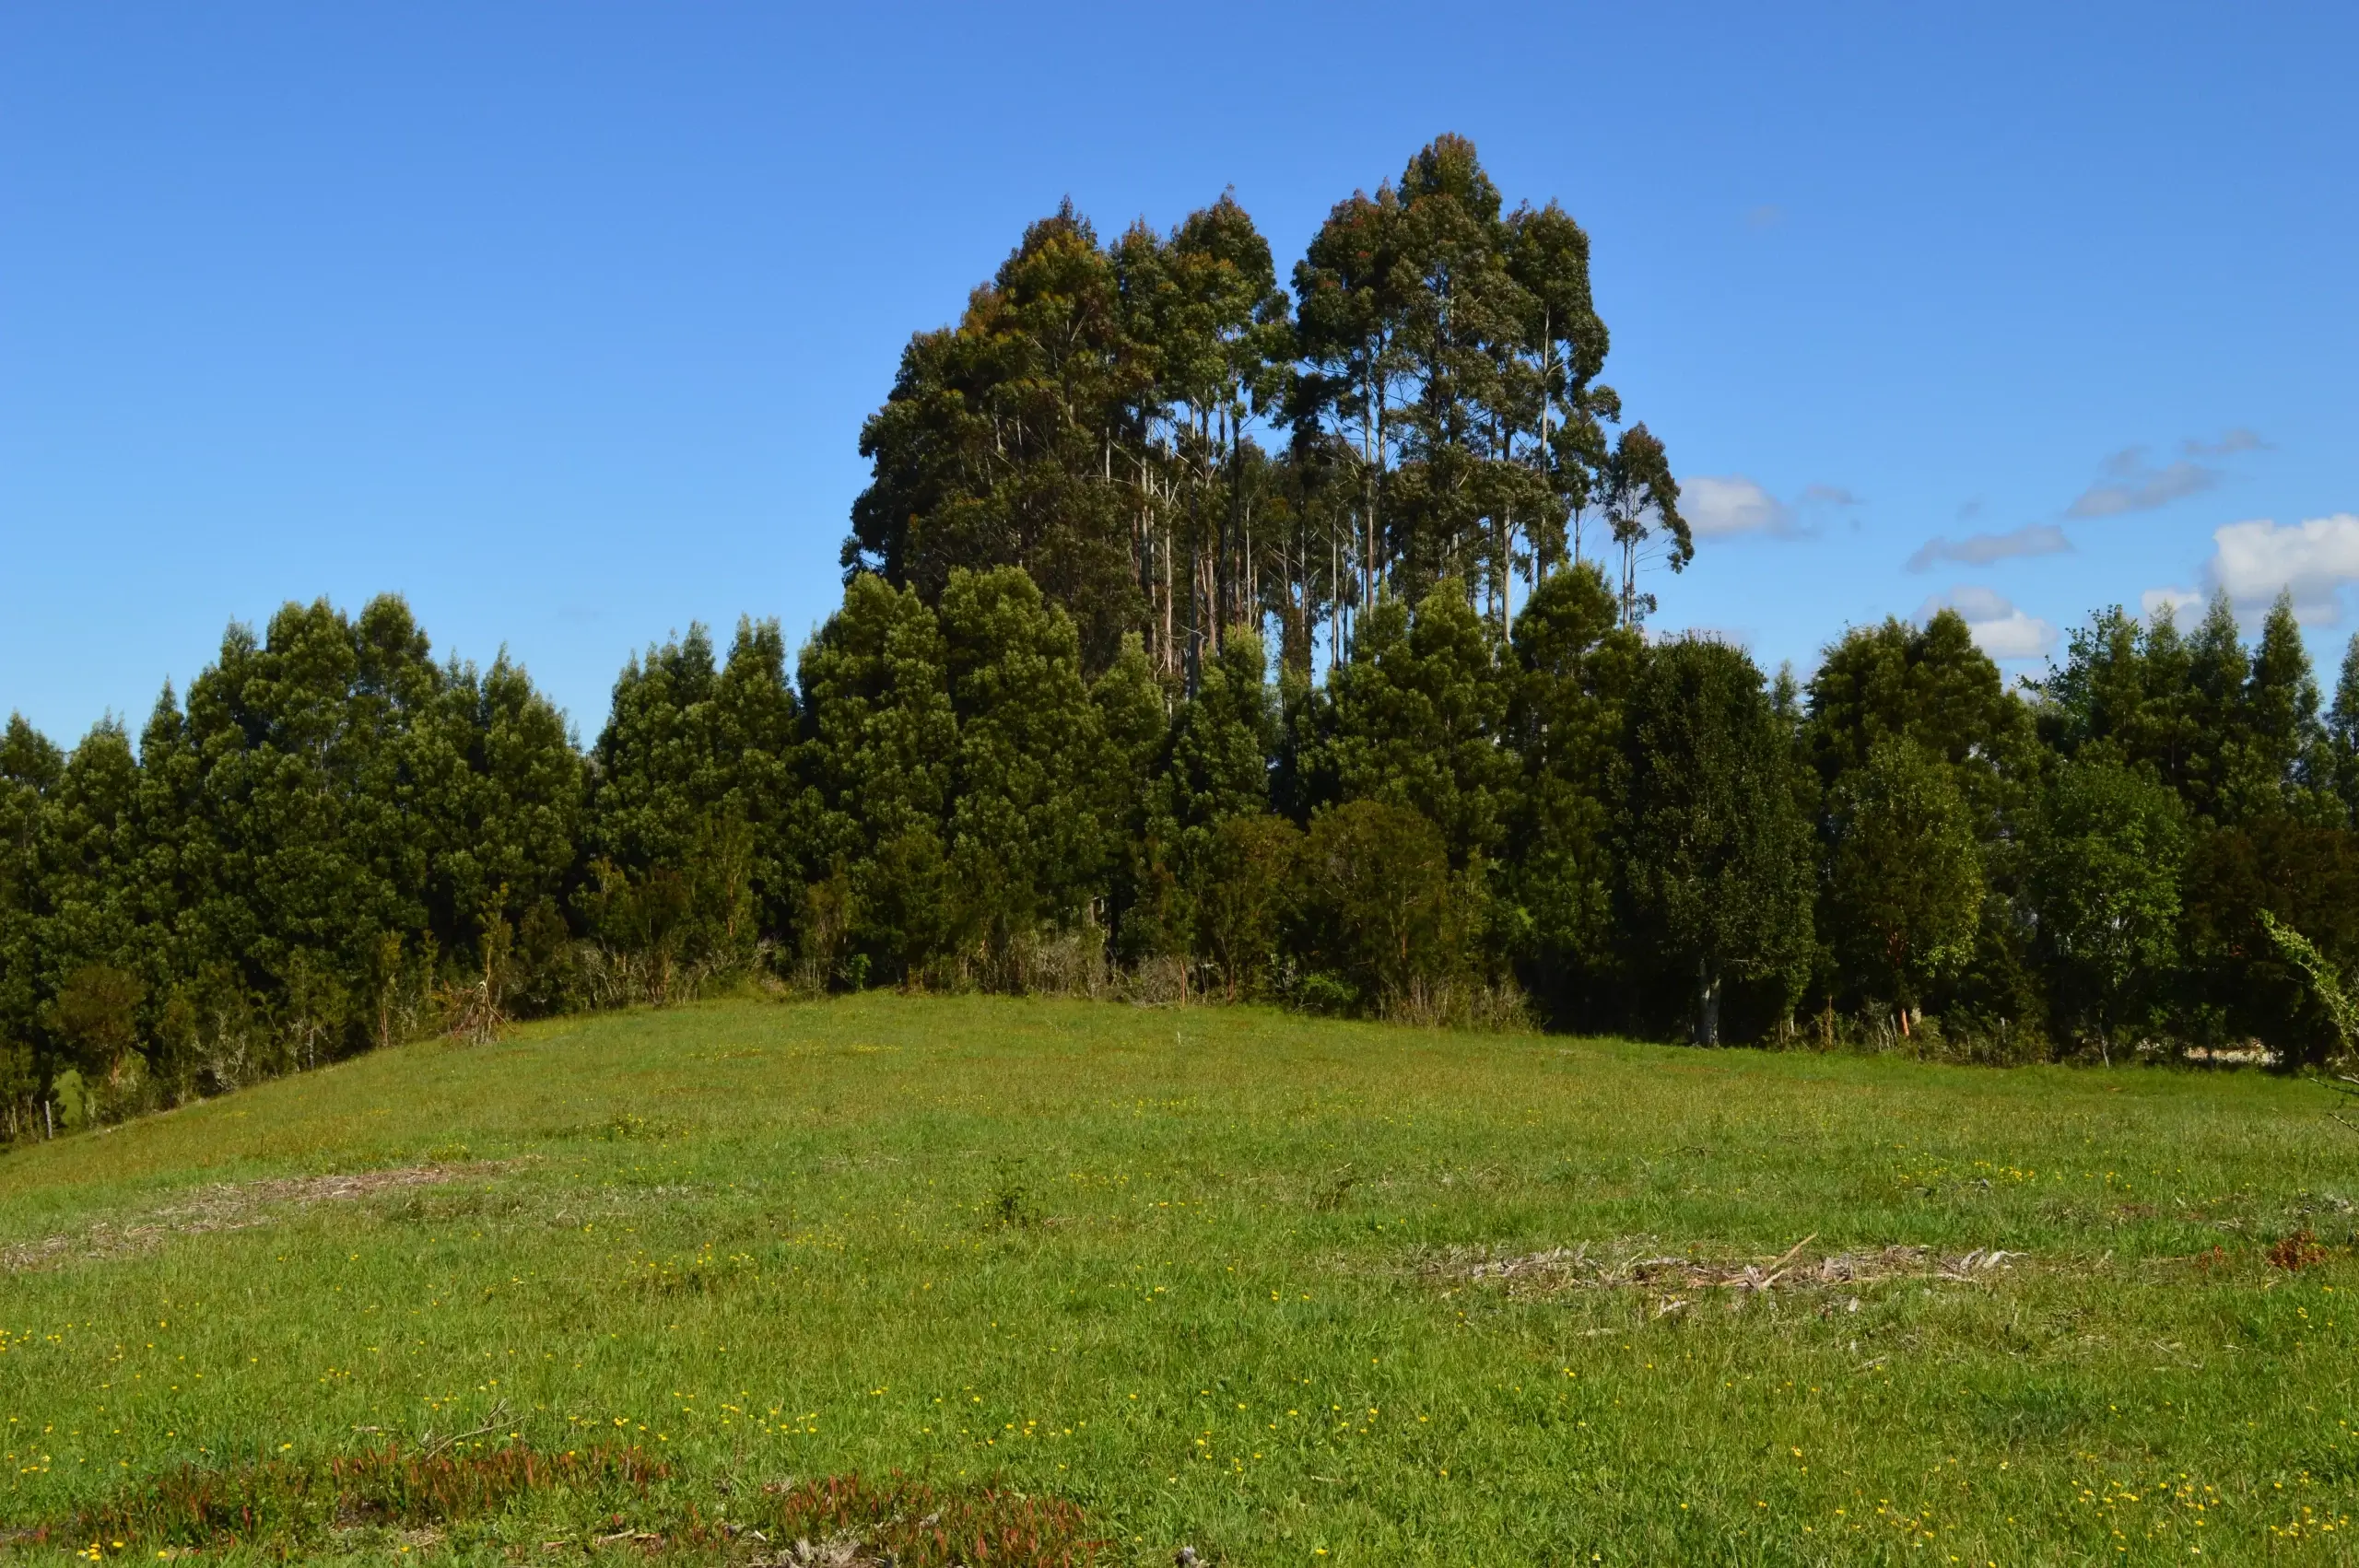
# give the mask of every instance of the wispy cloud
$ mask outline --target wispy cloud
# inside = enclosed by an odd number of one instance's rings
[[[1978,646],[1994,660],[2015,661],[2042,657],[2057,645],[2058,634],[2055,625],[2027,614],[1991,589],[1975,585],[1963,585],[1929,599],[1919,610],[1919,619],[1928,619],[1942,610],[1954,610],[1965,620]]]
[[[2077,519],[2097,519],[2157,509],[2215,486],[2222,477],[2217,470],[2184,458],[2158,467],[2150,461],[2149,449],[2139,445],[2122,451],[2107,459],[2103,466],[2105,477],[2083,491],[2068,508],[2067,516]]]
[[[1785,209],[1775,204],[1762,204],[1750,208],[1743,216],[1747,227],[1757,230],[1780,227],[1786,220]]]
[[[2190,437],[2179,441],[2180,458],[2158,464],[2148,447],[2138,445],[2123,449],[2105,460],[2099,479],[2083,491],[2066,510],[2069,518],[2098,519],[2155,509],[2217,486],[2224,476],[2221,471],[2198,459],[2215,459],[2266,449],[2269,443],[2249,427],[2234,427],[2214,441]]]
[[[1980,566],[2009,558],[2045,556],[2068,552],[2072,548],[2060,528],[2048,524],[2031,524],[2007,532],[1974,534],[1955,541],[1941,535],[1926,543],[1907,560],[1907,570],[1921,573],[1936,564],[1949,562]]]
[[[2268,450],[2271,444],[2249,427],[2235,427],[2225,431],[2217,441],[2207,442],[2196,438],[2188,438],[2180,443],[2181,451],[2188,457],[2223,457],[2253,451]]]
[[[1864,504],[1864,498],[1844,486],[1816,483],[1805,486],[1801,497],[1802,505],[1824,505],[1838,507],[1855,507]]]
[[[2206,574],[2237,603],[2248,608],[2271,601],[2280,592],[2290,592],[2297,618],[2308,624],[2332,624],[2341,619],[2341,589],[2359,580],[2359,514],[2345,512],[2282,526],[2268,519],[2230,523],[2214,532],[2215,550]]]

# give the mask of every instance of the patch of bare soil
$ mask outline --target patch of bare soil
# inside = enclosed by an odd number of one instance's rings
[[[289,1211],[328,1202],[347,1201],[395,1190],[450,1182],[505,1169],[503,1162],[459,1164],[430,1164],[368,1171],[218,1184],[193,1190],[177,1202],[123,1223],[99,1220],[79,1235],[59,1235],[0,1248],[0,1273],[26,1272],[58,1266],[76,1258],[106,1258],[147,1251],[172,1237],[254,1228],[274,1223]]]
[[[1426,1258],[1417,1271],[1432,1280],[1493,1284],[1517,1295],[1543,1295],[1565,1291],[1627,1288],[1758,1292],[1860,1284],[1904,1279],[1931,1279],[1978,1284],[2028,1255],[1987,1248],[1948,1255],[1928,1247],[1899,1245],[1810,1255],[1812,1236],[1781,1256],[1741,1260],[1703,1255],[1699,1249],[1684,1255],[1664,1254],[1649,1238],[1592,1251],[1589,1244],[1507,1257],[1476,1249],[1452,1249]]]

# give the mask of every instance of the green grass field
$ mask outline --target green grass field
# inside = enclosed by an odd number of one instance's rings
[[[0,1162],[0,1557],[546,1562],[645,1551],[675,1561],[769,1561],[815,1505],[791,1484],[855,1472],[947,1515],[930,1537],[903,1516],[899,1562],[976,1562],[960,1521],[1077,1504],[1102,1562],[1264,1564],[2351,1562],[2359,1489],[2353,1349],[2359,1344],[2359,1137],[2326,1088],[2240,1072],[1942,1069],[1888,1060],[1415,1032],[1266,1012],[871,995],[817,1005],[734,1002],[538,1024],[493,1047],[419,1043]],[[458,1506],[438,1492],[528,1449],[539,1478]],[[434,1471],[380,1472],[365,1507],[335,1489],[391,1445]],[[172,1499],[247,1498],[193,1525]]]

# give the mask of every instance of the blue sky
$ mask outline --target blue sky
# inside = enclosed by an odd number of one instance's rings
[[[284,599],[405,593],[441,650],[486,661],[504,645],[593,734],[623,658],[687,624],[777,614],[797,639],[832,607],[848,503],[865,480],[855,442],[910,332],[947,322],[1031,219],[1068,194],[1109,233],[1140,214],[1166,227],[1232,185],[1288,266],[1332,203],[1393,174],[1436,132],[1470,135],[1508,198],[1560,199],[1590,230],[1613,384],[1670,447],[1705,537],[1685,577],[1660,581],[1661,627],[1709,626],[1803,668],[1844,625],[1954,602],[2017,671],[2095,605],[2224,585],[2250,610],[2292,585],[2329,679],[2359,606],[2359,146],[2348,99],[2359,9],[2325,6],[1029,7],[541,5],[49,6],[6,0],[0,6],[0,697],[65,742],[109,709],[138,721],[167,676],[184,685],[233,618],[260,623]]]

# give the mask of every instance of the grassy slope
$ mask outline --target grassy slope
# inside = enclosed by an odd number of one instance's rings
[[[0,1277],[0,1520],[52,1518],[184,1458],[327,1456],[365,1437],[473,1427],[502,1398],[528,1439],[556,1445],[642,1429],[698,1484],[896,1469],[1057,1492],[1082,1501],[1139,1561],[1165,1561],[1180,1541],[1230,1562],[1911,1562],[2345,1561],[2359,1471],[2353,1397],[2359,1143],[2316,1085],[2161,1071],[1945,1070],[1874,1060],[1426,1034],[1238,1011],[1147,1012],[1084,1004],[870,996],[822,1005],[722,1004],[537,1024],[490,1048],[424,1043],[0,1162],[0,1248],[169,1211],[201,1185],[434,1162],[507,1162],[451,1184],[263,1211],[270,1224],[185,1235]],[[1653,1316],[1661,1293],[1587,1290],[1531,1296],[1417,1272],[1435,1248],[1599,1246],[1769,1257],[1816,1232],[1811,1252],[1904,1242],[2033,1253],[1987,1286],[1917,1281],[1795,1293]],[[2305,1223],[2341,1250],[2296,1277],[2259,1261],[2266,1242]],[[581,1522],[517,1518],[451,1545],[487,1555]]]

